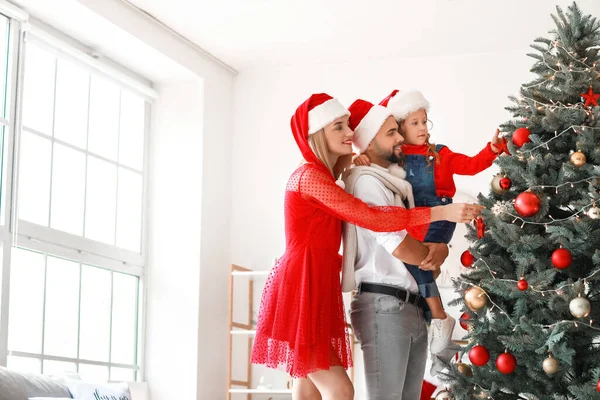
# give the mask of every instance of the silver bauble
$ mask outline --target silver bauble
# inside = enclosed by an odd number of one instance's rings
[[[569,308],[572,315],[577,318],[585,318],[590,314],[591,310],[591,305],[589,301],[584,297],[579,296],[570,301]]]

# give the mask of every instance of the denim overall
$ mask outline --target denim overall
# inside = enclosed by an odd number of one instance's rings
[[[430,165],[428,167],[428,158],[423,155],[410,155],[405,155],[405,161],[406,179],[412,186],[416,207],[431,207],[445,205],[452,203],[452,198],[448,197],[437,197],[434,179],[434,171],[438,166],[433,158],[429,161]],[[418,266],[406,264],[407,269],[415,279],[418,285],[421,296],[426,297],[435,297],[440,295],[432,271],[425,271],[418,268]],[[452,237],[457,224],[446,221],[437,221],[431,223],[425,238],[423,242],[438,243],[444,243],[448,244]],[[436,145],[436,151],[439,152],[445,146],[441,145]]]

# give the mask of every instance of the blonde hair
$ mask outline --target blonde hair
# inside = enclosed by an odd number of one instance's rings
[[[311,149],[316,156],[326,167],[332,175],[334,175],[333,168],[329,155],[329,150],[326,142],[324,128],[315,133],[308,136],[308,142]]]

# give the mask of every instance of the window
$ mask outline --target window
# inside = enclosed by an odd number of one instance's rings
[[[45,238],[55,230],[70,234],[70,245],[77,247],[83,239],[90,246],[98,242],[108,246],[95,246],[95,251],[110,256],[115,247],[133,254],[141,254],[143,210],[144,147],[147,101],[141,97],[83,66],[59,56],[34,41],[27,43],[25,62],[23,112],[23,123],[20,147],[18,218],[24,222],[24,232],[34,237]]]
[[[0,365],[31,372],[50,374],[78,372],[82,379],[128,381],[140,379],[140,356],[145,257],[144,232],[146,169],[146,141],[151,97],[143,90],[84,57],[75,57],[66,44],[57,47],[45,37],[29,33],[25,41],[20,21],[0,15],[0,144],[2,192],[0,198],[1,219],[0,224]]]
[[[45,254],[20,248],[13,248],[11,264],[11,286],[8,348],[11,354],[8,358],[8,367],[42,373],[73,372],[79,371],[82,377],[92,380],[122,379],[135,380],[137,356],[139,277],[116,272]]]

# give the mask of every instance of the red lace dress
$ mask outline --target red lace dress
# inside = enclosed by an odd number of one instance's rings
[[[340,282],[341,257],[338,253],[342,235],[342,219],[374,231],[392,232],[419,225],[424,226],[430,222],[430,208],[408,210],[396,207],[370,207],[346,192],[335,183],[334,179],[324,166],[307,163],[298,168],[291,176],[286,187],[285,210],[286,251],[268,277],[262,296],[251,362],[274,368],[283,366],[293,378],[305,377],[313,372],[335,366],[350,367],[352,362]]]

